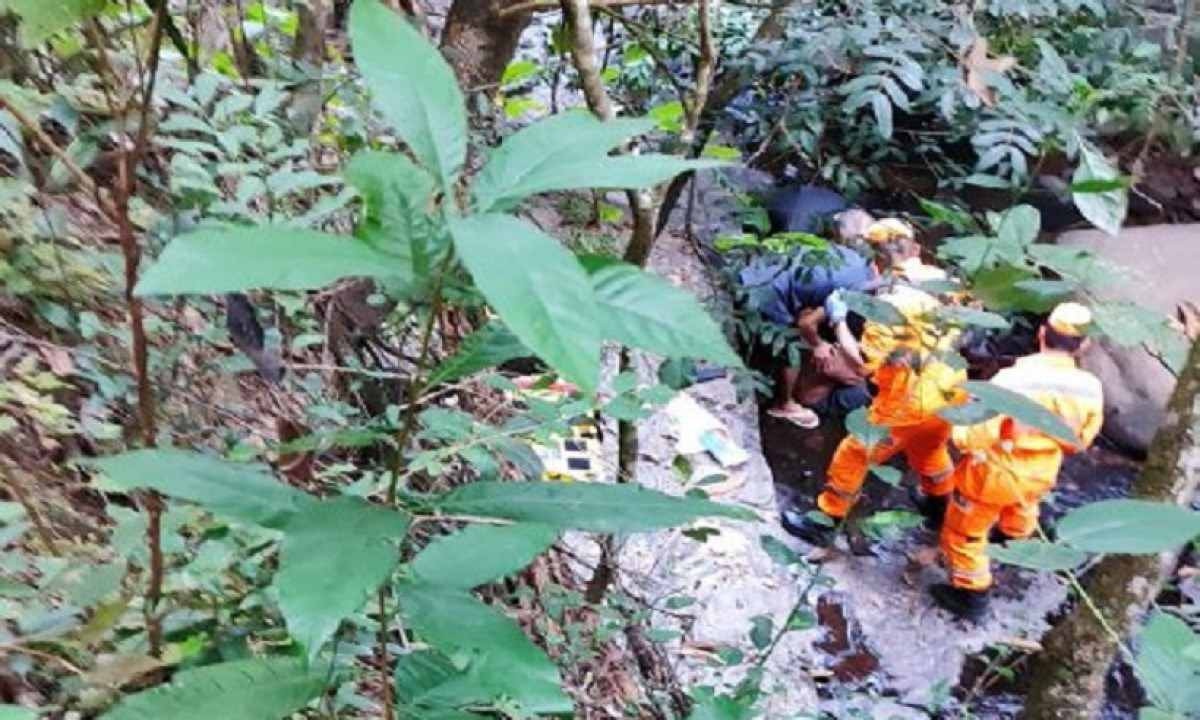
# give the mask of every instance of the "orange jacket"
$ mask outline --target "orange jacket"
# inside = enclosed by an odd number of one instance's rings
[[[865,363],[878,390],[867,416],[872,424],[893,427],[919,424],[950,403],[961,402],[965,395],[956,387],[966,380],[966,370],[957,370],[935,356],[935,352],[947,350],[952,345],[957,333],[940,333],[930,317],[939,304],[930,294],[915,289],[901,286],[879,297],[897,308],[907,321],[904,325],[891,326],[869,321],[864,328],[861,347]]]
[[[878,390],[868,413],[868,419],[872,424],[891,427],[913,425],[923,422],[947,405],[956,404],[966,398],[959,385],[967,379],[966,371],[954,368],[928,354],[897,352],[875,372],[873,378]]]
[[[1054,413],[1076,432],[1078,443],[1067,443],[1002,415],[972,426],[955,427],[952,438],[955,444],[969,455],[959,474],[959,488],[971,497],[997,505],[1030,502],[1055,484],[1064,454],[1077,452],[1089,447],[1100,431],[1103,420],[1103,392],[1101,382],[1093,374],[1078,368],[1072,356],[1056,352],[1045,352],[1024,357],[995,376],[992,382],[1029,398]]]

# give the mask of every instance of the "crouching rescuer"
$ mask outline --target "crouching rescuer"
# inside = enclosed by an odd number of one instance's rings
[[[958,616],[975,622],[986,616],[992,579],[987,551],[990,535],[997,534],[1000,540],[1027,538],[1037,531],[1040,501],[1054,487],[1065,454],[1085,450],[1099,433],[1103,419],[1103,395],[1100,380],[1077,366],[1077,359],[1087,344],[1085,333],[1091,322],[1091,311],[1075,302],[1058,305],[1038,333],[1040,352],[1022,358],[996,375],[991,382],[1035,401],[1065,422],[1077,434],[1077,442],[1068,443],[1001,414],[977,425],[954,428],[953,442],[964,454],[953,474],[954,493],[945,516],[940,542],[950,581],[930,588],[936,603]]]
[[[834,540],[835,524],[847,516],[858,499],[870,467],[887,462],[892,456],[903,452],[910,468],[920,476],[918,507],[935,524],[940,518],[953,488],[950,478],[954,466],[947,447],[952,426],[936,413],[948,405],[962,402],[966,397],[959,387],[966,378],[966,370],[953,367],[944,358],[958,333],[939,329],[935,316],[940,303],[931,295],[921,290],[901,285],[878,297],[899,311],[905,322],[897,325],[867,323],[861,346],[865,368],[877,390],[866,416],[871,424],[888,430],[885,438],[871,448],[853,434],[847,435],[837,448],[828,469],[824,490],[817,496],[816,505],[828,518],[815,518],[794,508],[783,512],[783,525],[790,533],[814,545],[827,546]]]

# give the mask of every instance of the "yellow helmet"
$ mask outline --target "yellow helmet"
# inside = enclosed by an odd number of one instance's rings
[[[884,218],[869,225],[863,235],[866,241],[873,244],[885,243],[897,239],[915,240],[915,233],[912,227],[900,219],[894,218]]]

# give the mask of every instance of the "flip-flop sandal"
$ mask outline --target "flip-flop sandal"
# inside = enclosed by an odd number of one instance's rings
[[[771,417],[791,423],[802,429],[814,429],[820,425],[820,418],[815,412],[805,409],[805,413],[788,413],[782,412],[777,409],[770,409],[766,412]]]

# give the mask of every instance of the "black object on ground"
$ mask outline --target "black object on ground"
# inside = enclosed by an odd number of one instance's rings
[[[930,587],[930,592],[936,604],[949,612],[956,617],[974,623],[980,623],[986,618],[989,608],[988,595],[986,591],[975,591],[958,588],[941,582]]]
[[[772,196],[766,206],[772,233],[791,232],[818,233],[833,215],[849,208],[849,203],[841,194],[829,189],[811,185],[780,189]]]

